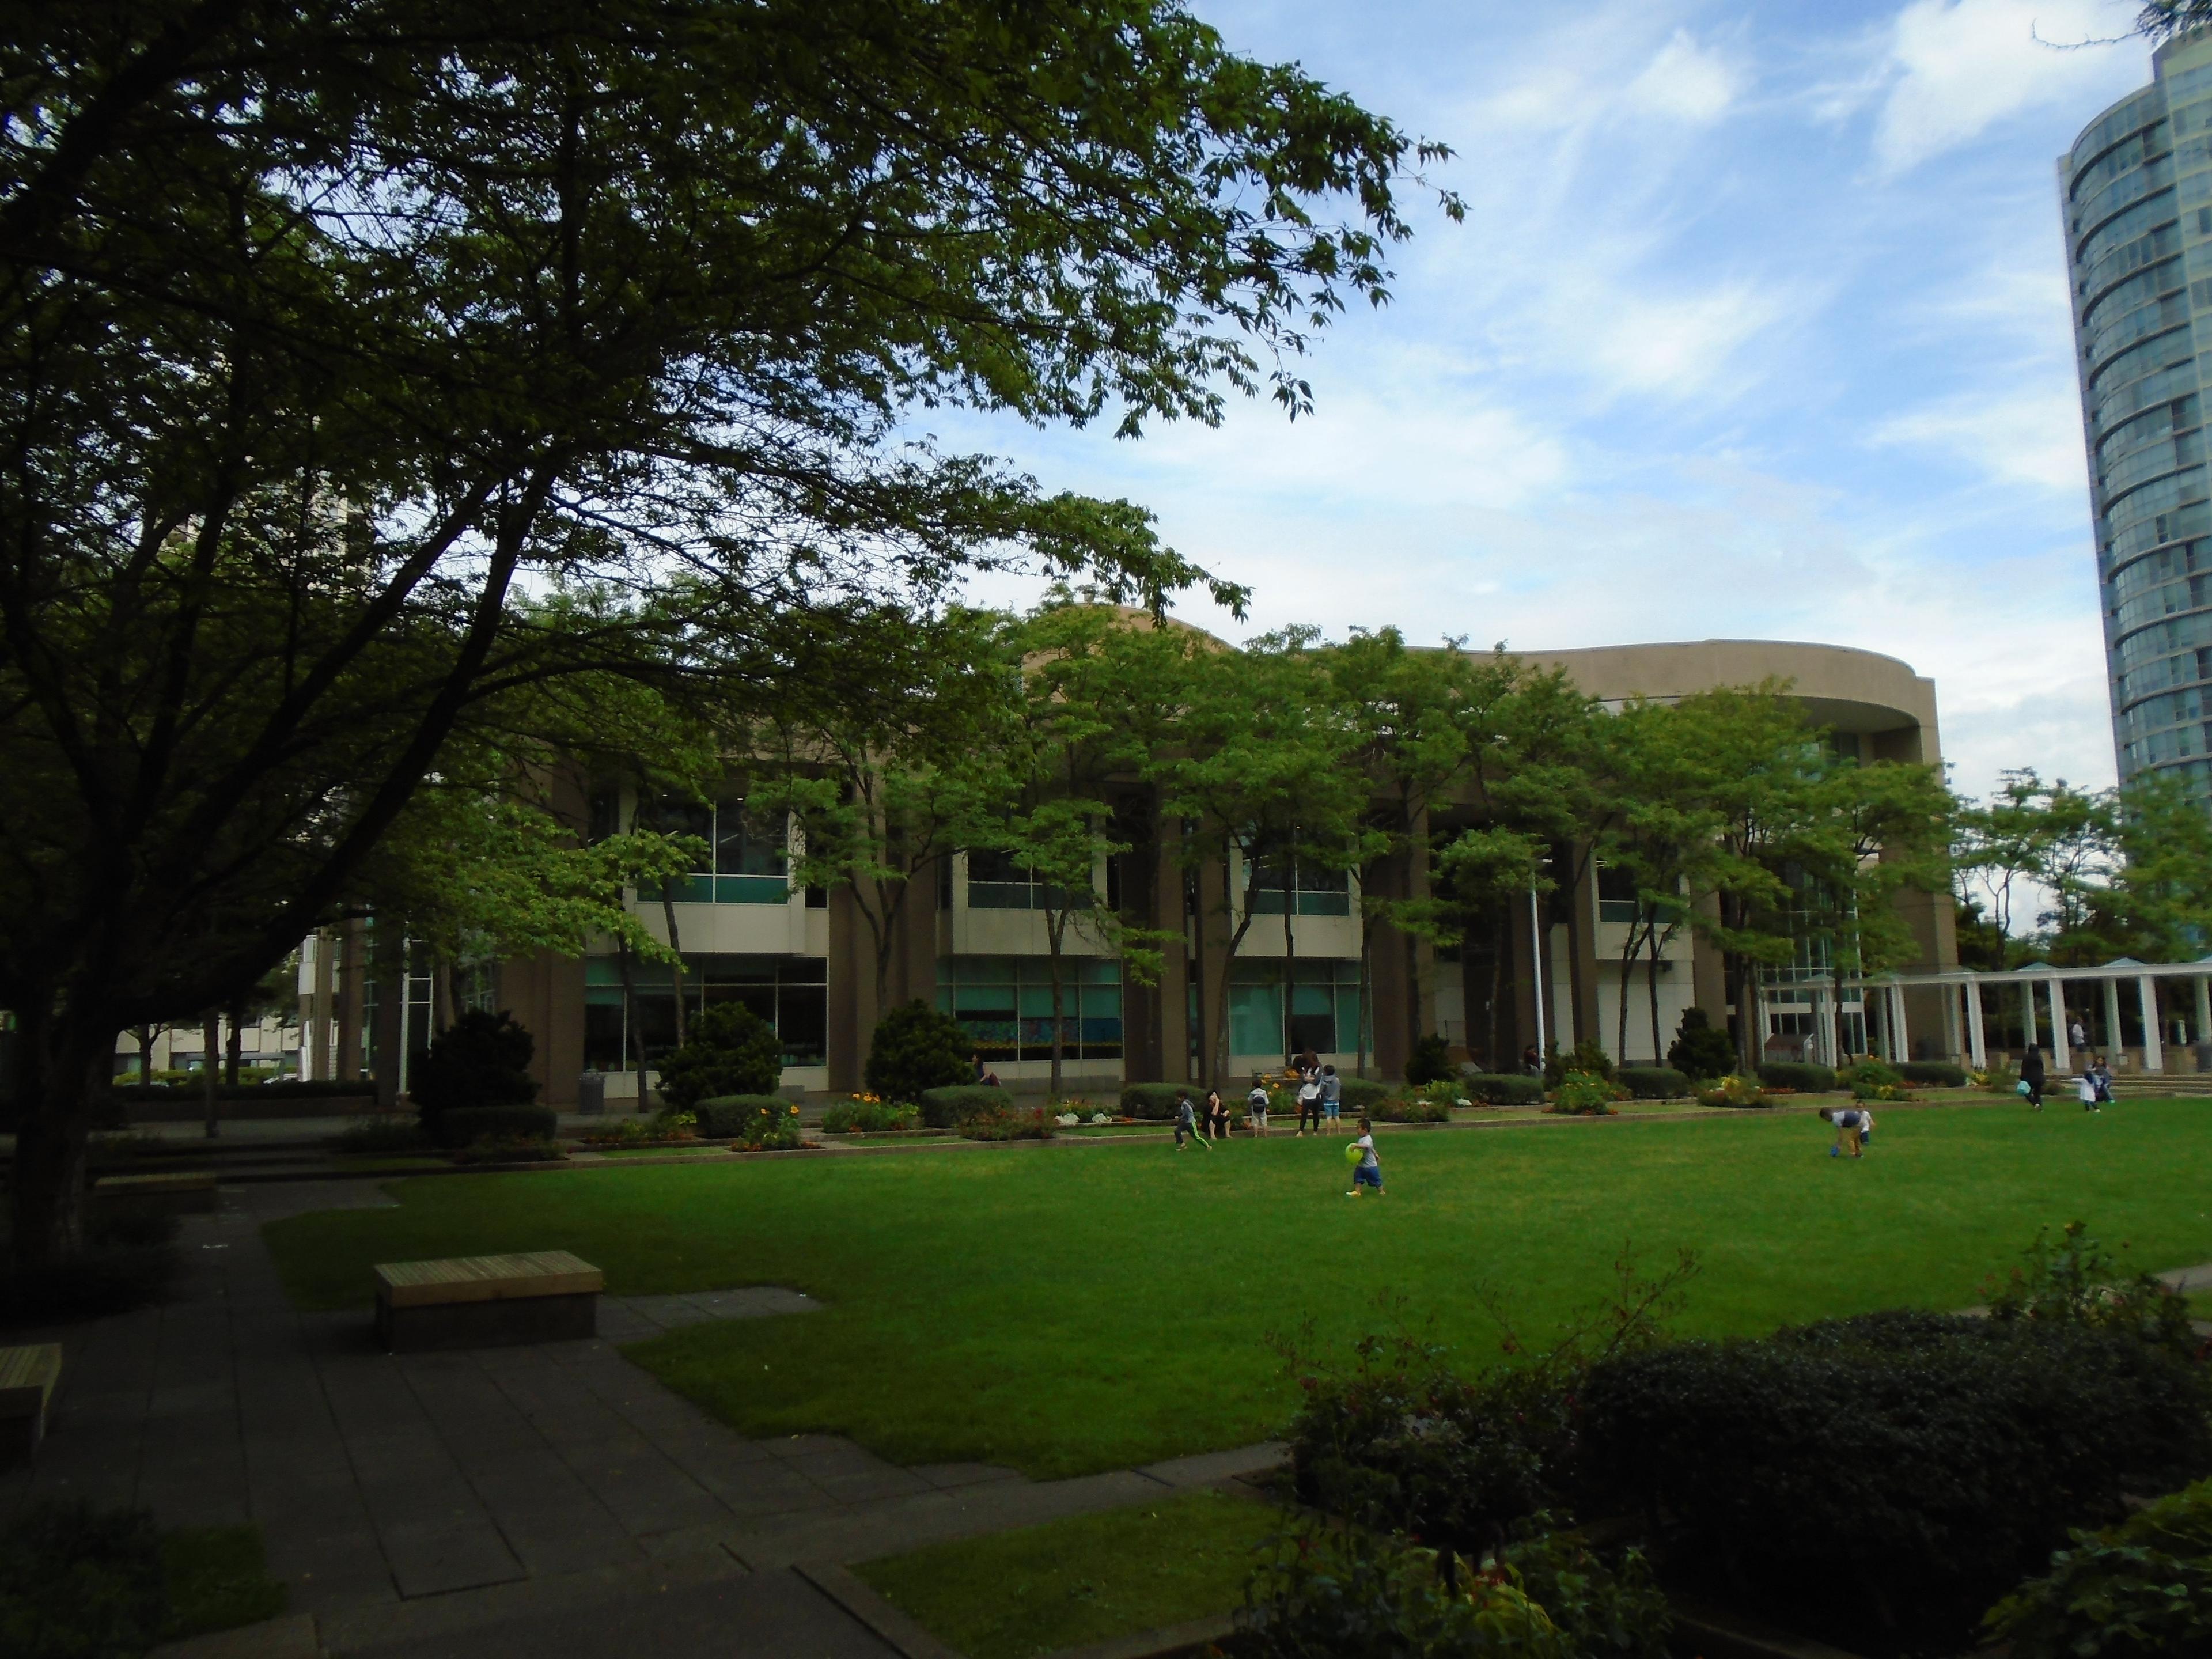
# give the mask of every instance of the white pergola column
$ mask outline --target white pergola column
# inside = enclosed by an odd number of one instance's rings
[[[1843,1056],[1840,1042],[1840,1003],[1832,991],[1820,993],[1816,1010],[1827,1052],[1826,1063],[1832,1066],[1842,1065]]]
[[[2067,1012],[2062,981],[2055,974],[2047,981],[2053,1044],[2053,1064],[2056,1070],[2064,1073],[2071,1071],[2070,1047],[2067,1030]]]
[[[2193,977],[2195,1001],[2196,1024],[2191,1034],[2193,1042],[2199,1044],[2212,1041],[2212,980],[2201,975]]]
[[[2159,1008],[2154,977],[2147,974],[2139,977],[2137,982],[2140,1006],[2144,1031],[2143,1068],[2146,1072],[2163,1072],[2162,1035],[2160,1028]]]
[[[2106,1036],[2106,1047],[2109,1051],[2108,1060],[2124,1048],[2124,1032],[2120,1013],[2120,1002],[2117,979],[2106,978],[2103,982]]]
[[[1980,981],[1978,978],[1969,981],[1963,988],[1966,1000],[1967,1028],[1971,1066],[1976,1069],[1984,1069],[1988,1064]]]
[[[1961,1027],[1960,1005],[1956,986],[1945,986],[1943,991],[1945,1056],[1948,1058],[1963,1056],[1965,1044]]]
[[[1903,988],[1899,983],[1893,982],[1886,988],[1888,1010],[1887,1036],[1890,1052],[1889,1058],[1893,1062],[1902,1063],[1909,1058],[1909,1052]]]

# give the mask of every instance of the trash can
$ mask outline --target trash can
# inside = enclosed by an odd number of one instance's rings
[[[578,1109],[582,1115],[603,1115],[605,1109],[605,1080],[604,1073],[595,1071],[588,1071],[580,1074],[578,1097]]]

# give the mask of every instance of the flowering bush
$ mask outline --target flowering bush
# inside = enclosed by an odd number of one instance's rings
[[[803,1144],[798,1104],[781,1102],[781,1111],[771,1106],[763,1106],[738,1127],[732,1137],[732,1151],[780,1150],[795,1148]]]
[[[1768,1093],[1756,1082],[1738,1073],[1720,1078],[1714,1085],[1699,1091],[1697,1097],[1699,1104],[1707,1107],[1758,1108],[1771,1105]]]
[[[964,1115],[957,1127],[961,1138],[980,1140],[1006,1140],[1053,1138],[1059,1125],[1044,1107],[1018,1108],[1004,1104]]]
[[[828,1107],[823,1113],[823,1129],[830,1133],[879,1133],[912,1129],[919,1126],[921,1115],[917,1108],[908,1103],[887,1102],[872,1094],[857,1095]]]
[[[1566,1072],[1545,1110],[1553,1114],[1602,1115],[1615,1112],[1615,1101],[1632,1097],[1632,1091],[1594,1073]]]

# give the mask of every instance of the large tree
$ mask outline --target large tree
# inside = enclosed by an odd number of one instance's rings
[[[1241,59],[1174,1],[550,0],[522,9],[407,0],[140,0],[21,9],[0,48],[10,109],[0,143],[0,755],[10,795],[0,824],[0,1000],[21,1023],[26,1063],[13,1209],[16,1259],[30,1264],[77,1249],[84,1128],[118,1030],[222,1004],[333,911],[458,733],[495,726],[501,691],[583,668],[713,667],[739,690],[785,684],[795,672],[778,620],[932,593],[962,566],[1012,557],[1088,568],[1111,589],[1152,602],[1200,574],[1158,547],[1138,509],[1048,493],[989,459],[942,454],[912,434],[910,411],[958,401],[1044,421],[1219,419],[1227,394],[1266,386],[1295,413],[1307,398],[1296,356],[1347,295],[1382,295],[1386,244],[1406,231],[1394,191],[1426,150],[1297,70]],[[518,603],[551,592],[574,600],[554,627]]]

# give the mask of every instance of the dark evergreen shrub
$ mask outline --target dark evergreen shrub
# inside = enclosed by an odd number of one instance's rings
[[[1672,1067],[1624,1066],[1618,1068],[1614,1079],[1630,1089],[1637,1099],[1668,1099],[1686,1097],[1694,1091],[1692,1081],[1684,1073]]]
[[[557,1115],[553,1109],[530,1105],[470,1105],[448,1108],[427,1121],[438,1145],[449,1149],[465,1148],[480,1140],[550,1140],[557,1132]]]
[[[701,1139],[744,1139],[762,1119],[789,1116],[787,1109],[793,1103],[779,1094],[762,1092],[722,1096],[696,1101],[690,1109],[696,1120],[695,1132]]]
[[[1638,1512],[1662,1520],[1668,1559],[1700,1587],[1796,1628],[1863,1651],[1956,1652],[1970,1647],[1980,1612],[2043,1564],[2072,1527],[2118,1521],[2124,1493],[2168,1490],[2212,1468],[2204,1369],[2124,1331],[2063,1322],[2004,1321],[1899,1311],[1817,1323],[1754,1341],[1681,1343],[1600,1363],[1582,1385],[1580,1421],[1585,1513]]]
[[[526,1105],[536,1100],[539,1085],[527,1073],[534,1046],[530,1033],[504,1012],[466,1010],[423,1051],[416,1053],[410,1068],[410,1093],[427,1132],[438,1139],[437,1118],[452,1109]]]
[[[935,1010],[918,1000],[885,1013],[874,1031],[865,1073],[868,1091],[889,1100],[919,1104],[926,1090],[966,1085],[974,1080],[973,1042],[964,1028],[950,1015]]]
[[[851,1100],[831,1104],[823,1112],[822,1128],[828,1133],[879,1133],[912,1129],[919,1124],[919,1109],[911,1104],[868,1100]]]
[[[1761,1064],[1757,1069],[1758,1078],[1763,1086],[1774,1089],[1785,1089],[1805,1093],[1832,1092],[1839,1086],[1836,1073],[1830,1067],[1814,1063],[1783,1061]]]
[[[1341,1104],[1346,1114],[1355,1115],[1368,1112],[1376,1104],[1396,1097],[1401,1091],[1392,1085],[1377,1079],[1340,1076]]]
[[[919,1103],[923,1127],[939,1129],[957,1129],[967,1118],[1008,1108],[1010,1100],[1004,1088],[963,1083],[957,1085],[932,1088],[923,1091]]]
[[[1738,1069],[1739,1059],[1734,1041],[1725,1030],[1712,1026],[1703,1009],[1693,1007],[1684,1010],[1676,1036],[1667,1052],[1667,1064],[1698,1082],[1733,1073]]]
[[[1967,1081],[1966,1071],[1957,1065],[1942,1061],[1908,1061],[1898,1063],[1896,1069],[1904,1081],[1925,1085],[1962,1088]]]
[[[1493,1105],[1541,1104],[1546,1091],[1541,1079],[1523,1074],[1468,1073],[1460,1073],[1460,1084],[1471,1099]]]
[[[702,1099],[749,1094],[765,1095],[775,1092],[781,1080],[783,1063],[781,1041],[770,1025],[740,1002],[719,1002],[707,1008],[691,1022],[685,1042],[668,1054],[659,1065],[659,1091],[667,1104],[679,1110],[691,1109]]]
[[[1180,1095],[1188,1094],[1195,1108],[1203,1099],[1204,1091],[1194,1085],[1161,1083],[1139,1083],[1125,1085],[1121,1095],[1120,1109],[1122,1115],[1140,1120],[1163,1121],[1172,1121],[1176,1114],[1176,1102]]]
[[[1432,1082],[1455,1077],[1456,1069],[1449,1058],[1449,1046],[1442,1036],[1431,1036],[1421,1038],[1414,1046],[1405,1066],[1404,1076],[1407,1085],[1417,1088]]]

